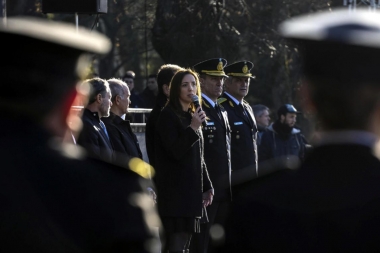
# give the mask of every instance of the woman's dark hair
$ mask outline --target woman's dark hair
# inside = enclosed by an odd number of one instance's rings
[[[166,105],[170,105],[179,115],[182,111],[182,107],[179,99],[180,95],[182,81],[185,76],[189,74],[194,76],[196,83],[197,88],[196,95],[197,95],[199,99],[199,103],[201,104],[201,91],[198,77],[196,73],[190,69],[184,69],[176,72],[171,80],[169,88],[170,89],[170,93],[169,100]],[[193,103],[191,103],[190,108],[189,108],[193,114],[194,113],[196,109]]]

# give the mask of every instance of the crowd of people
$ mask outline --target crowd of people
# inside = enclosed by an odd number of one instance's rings
[[[146,87],[142,91],[138,91],[135,86],[135,79],[136,75],[134,71],[128,70],[121,79],[128,85],[131,94],[130,99],[131,103],[129,108],[153,109],[155,105],[157,98],[159,94],[158,89],[157,74],[150,74],[147,78],[146,83]],[[150,114],[149,112],[142,112],[138,113],[126,112],[126,119],[133,123],[146,123],[148,118]]]
[[[147,121],[145,134],[148,160],[154,171],[154,175],[147,173],[150,182],[147,186],[162,222],[162,226],[158,228],[163,252],[189,252],[196,253],[217,252],[224,243],[225,225],[234,198],[246,190],[241,183],[234,182],[236,173],[242,170],[258,177],[260,160],[271,160],[283,157],[295,156],[303,161],[307,142],[300,131],[294,127],[298,112],[293,105],[285,104],[278,111],[278,119],[270,125],[269,108],[261,105],[259,118],[263,125],[260,129],[263,134],[261,144],[257,145],[259,129],[253,109],[244,99],[248,93],[252,75],[253,63],[245,60],[228,64],[225,58],[213,58],[198,63],[189,69],[173,64],[163,64],[156,75],[149,76],[158,83],[156,103]],[[82,85],[88,86],[90,91],[82,116],[83,126],[76,143],[86,149],[89,156],[127,168],[131,159],[143,159],[139,143],[131,128],[131,121],[125,118],[132,103],[131,86],[119,78],[103,79],[96,77],[84,81]]]
[[[295,124],[300,111],[288,102],[276,110],[276,118],[271,124],[270,109],[264,105],[250,105],[245,99],[249,91],[254,64],[246,59],[229,63],[222,57],[208,59],[187,67],[164,63],[155,74],[150,75],[147,88],[139,96],[134,90],[134,73],[130,71],[120,78],[105,79],[98,77],[83,80],[90,54],[106,54],[110,49],[109,40],[102,35],[85,31],[78,33],[74,27],[31,18],[15,18],[0,26],[0,34],[7,39],[17,55],[3,65],[6,76],[2,83],[5,91],[1,96],[2,150],[0,227],[1,249],[5,252],[110,252],[175,253],[287,252],[379,252],[380,198],[380,164],[378,146],[380,135],[380,77],[377,71],[377,55],[380,51],[380,15],[362,10],[349,14],[343,10],[296,17],[282,23],[279,29],[283,37],[298,45],[303,67],[305,108],[315,114],[321,131],[312,147]],[[134,118],[128,118],[128,109],[144,98],[151,103],[145,132],[148,162],[144,162],[139,142],[131,127]],[[79,100],[84,109],[73,114],[73,107]],[[21,55],[29,60],[20,62]],[[22,70],[23,76],[14,74]]]

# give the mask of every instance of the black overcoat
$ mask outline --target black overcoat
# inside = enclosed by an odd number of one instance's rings
[[[82,117],[83,125],[82,131],[80,133],[77,140],[77,144],[85,148],[89,156],[108,162],[112,163],[114,161],[113,152],[113,148],[111,143],[102,129],[100,125],[100,120],[97,112],[92,112],[88,109],[84,109]]]
[[[156,172],[154,179],[157,191],[157,204],[160,215],[164,217],[202,217],[202,193],[212,188],[212,184],[209,177],[203,156],[203,141],[202,132],[200,129],[195,132],[190,126],[192,116],[188,111],[178,116],[170,106],[166,106],[160,114],[157,122],[155,138]]]
[[[129,120],[124,120],[120,117],[111,112],[109,117],[103,117],[102,120],[107,128],[108,132],[112,145],[114,149],[114,157],[117,162],[123,161],[124,160],[128,161],[129,158],[137,157],[143,159],[142,153],[139,144],[138,140],[136,136],[133,132]]]

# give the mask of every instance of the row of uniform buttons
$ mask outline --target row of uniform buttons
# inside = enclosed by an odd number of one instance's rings
[[[236,139],[240,139],[239,131],[236,131]],[[255,129],[251,129],[251,130],[253,134],[252,135],[253,139],[255,139],[254,130]]]

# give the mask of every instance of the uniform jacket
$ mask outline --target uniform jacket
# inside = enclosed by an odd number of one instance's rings
[[[305,149],[306,141],[300,130],[296,128],[292,128],[291,132],[287,138],[282,138],[273,128],[273,122],[263,134],[261,139],[261,143],[259,147],[259,162],[266,160],[279,157],[296,156],[303,160],[305,155]]]
[[[110,111],[110,116],[102,118],[102,119],[105,124],[107,128],[110,139],[114,149],[114,154],[116,161],[121,161],[125,160],[127,162],[130,158],[137,157],[142,159],[142,153],[136,136],[133,132],[131,128],[129,120],[124,120],[120,117],[111,112]]]
[[[107,137],[105,133],[102,129],[100,125],[100,120],[97,112],[92,112],[88,109],[84,109],[82,119],[83,123],[83,127],[81,132],[78,137],[77,144],[85,148],[88,153],[88,155],[94,158],[103,160],[107,162],[113,162],[113,147],[110,141]]]
[[[279,172],[261,179],[261,184],[251,184],[251,189],[240,199],[236,201],[230,220],[232,227],[227,230],[225,252],[337,252],[379,252],[380,224],[380,160],[373,155],[377,152],[369,146],[345,142],[314,147],[299,169],[295,171]]]
[[[228,95],[224,93],[219,100],[221,104],[227,112],[229,122],[231,129],[231,153],[232,171],[243,169],[249,166],[253,166],[257,169],[257,146],[256,142],[257,136],[257,128],[256,123],[252,109],[249,104],[244,100],[243,105],[248,113],[250,120],[245,117],[243,111]]]
[[[188,112],[184,112],[180,116],[175,113],[171,106],[166,106],[160,114],[157,123],[155,137],[156,173],[154,179],[157,191],[157,204],[160,215],[172,217],[201,217],[202,213],[202,193],[213,188],[207,170],[203,157],[203,137],[200,129],[195,132],[190,126],[192,115]]]
[[[204,140],[204,156],[210,178],[213,184],[215,192],[214,201],[227,200],[231,200],[231,133],[227,113],[222,106],[220,106],[222,115],[222,119],[220,119],[216,111],[206,99],[202,99],[202,108],[205,112],[208,118],[207,121],[207,126],[202,128]]]
[[[50,134],[40,127],[24,119],[17,121],[3,119],[0,120],[3,129],[0,133],[0,158],[2,162],[0,173],[0,236],[1,252],[27,252],[89,253],[98,252],[139,252],[154,253],[153,249],[146,249],[147,243],[153,240],[153,245],[158,245],[158,238],[151,231],[146,215],[157,216],[157,212],[152,205],[146,205],[144,209],[129,200],[137,194],[145,199],[142,203],[152,203],[145,191],[145,180],[135,173],[99,160],[82,157],[78,158],[72,156],[72,152],[64,152],[72,150],[72,144],[63,145],[59,142],[55,142]]]

